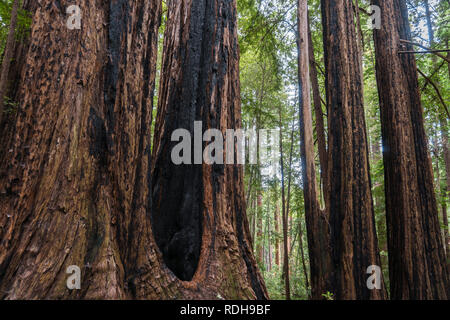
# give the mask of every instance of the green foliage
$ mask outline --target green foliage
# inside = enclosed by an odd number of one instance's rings
[[[4,114],[13,114],[17,112],[18,108],[18,103],[13,101],[13,100],[8,97],[4,97],[4,111],[3,109]]]
[[[5,45],[9,30],[13,0],[0,0],[0,56],[3,55]],[[29,34],[31,23],[31,17],[30,13],[24,10],[20,9],[18,13],[18,18],[17,27],[15,35],[17,40],[19,41],[23,39]]]
[[[334,300],[334,294],[330,292],[326,292],[328,293],[322,294],[322,295],[325,299],[330,301]]]

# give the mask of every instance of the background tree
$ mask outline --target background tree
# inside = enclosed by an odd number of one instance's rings
[[[416,64],[413,54],[399,54],[398,50],[413,51],[411,45],[399,40],[411,40],[406,3],[402,0],[393,0],[383,1],[373,0],[373,4],[381,7],[383,21],[392,21],[392,23],[382,23],[381,29],[374,31],[377,67],[377,78],[381,109],[381,120],[383,137],[386,195],[386,209],[388,232],[391,295],[392,299],[446,299],[449,290],[447,272],[434,191],[432,169],[424,126],[423,110],[421,104],[417,76]]]

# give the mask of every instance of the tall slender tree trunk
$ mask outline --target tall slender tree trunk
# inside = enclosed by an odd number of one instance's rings
[[[262,203],[262,196],[258,190],[257,203],[257,229],[256,240],[257,238],[256,252],[257,256],[256,257],[257,262],[262,266],[264,265],[264,254],[263,227],[263,219],[262,214],[263,216]]]
[[[304,252],[303,237],[303,230],[302,223],[300,222],[298,227],[299,229],[299,247],[301,255],[301,259],[303,270],[304,275],[305,279],[305,285],[308,291],[309,287],[310,289],[310,284],[308,275],[308,271],[306,265],[306,261]]]
[[[168,145],[171,127],[165,120],[174,115],[178,120],[187,114],[185,109],[177,109],[177,93],[183,92],[181,78],[188,83],[187,89],[197,84],[204,103],[188,105],[188,110],[198,107],[206,112],[209,105],[218,110],[229,128],[239,127],[240,123],[237,34],[235,2],[231,1],[194,1],[169,1],[169,17],[165,47],[158,128],[165,127],[165,134],[157,130],[155,151],[158,163],[152,170],[157,173],[151,192],[151,151],[150,132],[155,74],[157,42],[161,8],[161,1],[134,1],[120,0],[111,2],[82,0],[77,3],[83,13],[81,30],[68,30],[65,26],[67,17],[64,9],[72,2],[61,0],[61,7],[52,5],[53,1],[45,0],[40,2],[34,15],[29,48],[20,87],[20,110],[16,123],[16,132],[8,147],[10,158],[0,164],[0,299],[88,299],[92,298],[111,299],[216,299],[219,294],[224,298],[267,298],[267,293],[252,256],[243,190],[242,168],[237,166],[213,167],[201,166],[190,185],[180,193],[163,193],[168,187],[158,170],[169,167],[172,161],[161,162],[164,146]],[[179,236],[176,224],[158,216],[166,209],[156,200],[175,201],[178,207],[192,191],[200,183],[199,197],[202,217],[201,250],[198,266],[191,282],[180,279],[192,265],[188,265],[178,273],[177,266],[169,263],[161,241],[160,228],[165,223],[174,240]],[[67,266],[78,265],[82,273],[81,290],[69,291],[66,286]],[[216,75],[217,82],[208,86],[198,85],[195,80],[206,81],[206,75]],[[195,252],[199,236],[194,232],[187,240]],[[177,243],[170,252],[187,252]],[[188,60],[178,54],[184,49],[191,53]],[[214,56],[208,54],[213,45],[220,54]],[[218,113],[210,112],[208,119],[213,122]],[[157,210],[151,219],[152,198]],[[225,193],[229,194],[231,200],[225,204]],[[193,80],[193,68],[200,76]],[[195,63],[198,56],[202,56],[201,63]],[[195,215],[201,211],[186,210]],[[184,167],[186,175],[193,172]],[[172,173],[181,171],[168,171],[169,180]],[[205,103],[213,99],[217,104]],[[182,120],[174,125],[184,125]]]
[[[271,236],[271,230],[270,217],[267,217],[266,222],[266,231],[267,241],[268,259],[268,271],[271,271],[272,269],[273,262],[272,261],[272,253]],[[266,212],[270,212],[270,206],[268,202],[268,211]]]
[[[449,223],[448,219],[447,206],[448,198],[450,195],[450,152],[448,134],[448,121],[446,117],[441,117],[440,122],[441,133],[443,149],[442,150],[445,166],[445,187],[442,191],[442,195],[445,199],[442,205],[442,211],[444,227],[444,248],[446,249],[447,263],[448,272],[450,272],[450,246]]]
[[[1,125],[4,109],[4,105],[5,95],[7,91],[8,78],[11,61],[14,52],[15,34],[17,24],[19,4],[21,2],[18,0],[14,0],[11,13],[11,18],[10,22],[8,35],[4,53],[1,69],[0,80],[0,125]]]
[[[257,223],[257,219],[256,202],[256,197],[253,197],[252,203],[253,213],[252,229],[252,233],[253,247],[254,249],[256,246],[256,241]]]
[[[288,185],[287,189],[286,210],[286,214],[288,218],[288,251],[289,250],[288,254],[290,254],[291,249],[292,245],[292,235],[289,231],[290,230],[290,226],[292,226],[292,216],[290,213],[290,205],[291,193],[292,171],[293,152],[294,142],[294,124],[293,122],[292,127],[290,141],[289,165],[288,172]]]
[[[317,196],[314,142],[312,124],[311,99],[310,86],[310,71],[309,69],[310,57],[307,12],[307,0],[299,0],[297,13],[298,29],[297,43],[298,51],[298,66],[300,118],[301,151],[303,184],[303,189],[305,209],[310,266],[311,282],[311,298],[317,300],[325,298],[322,296],[328,292],[332,292],[332,285],[331,280],[332,272],[330,238],[329,225],[325,213],[321,211]]]
[[[450,190],[450,152],[448,144],[448,130],[447,123],[448,125],[447,115],[439,115],[441,138],[442,136],[442,152],[444,160],[445,166],[446,179],[444,188],[442,188],[441,193],[445,200],[442,204],[442,210],[443,222],[445,227],[443,231],[444,247],[447,256],[447,260],[450,259],[450,241],[448,229],[447,202],[447,198],[449,194]],[[428,29],[429,37],[430,48],[433,48],[435,39],[429,2],[428,0],[424,0],[424,3],[426,11],[427,29]],[[437,70],[438,66],[437,57],[436,55],[432,55],[432,60],[434,69]],[[439,86],[439,82],[435,80],[435,84]],[[440,186],[440,182],[439,180],[438,186]],[[449,262],[448,264],[447,268],[449,268]]]
[[[280,266],[280,251],[279,234],[280,230],[279,229],[279,206],[278,201],[277,199],[274,215],[274,226],[276,235],[275,246],[275,264],[278,266]]]
[[[327,94],[329,110],[328,169],[329,181],[333,181],[329,194],[329,210],[334,273],[333,286],[337,299],[382,299],[386,297],[384,284],[381,280],[380,289],[370,290],[367,285],[367,268],[373,265],[381,266],[378,248],[369,168],[368,147],[364,111],[361,54],[358,37],[355,26],[355,15],[352,1],[342,0],[322,0],[324,28],[324,45],[327,49],[325,57],[326,62]]]
[[[439,222],[437,205],[434,192],[432,166],[427,144],[424,126],[423,112],[420,99],[415,59],[413,55],[399,54],[397,51],[405,49],[399,39],[411,40],[407,9],[404,0],[372,0],[372,4],[378,5],[381,9],[383,23],[380,30],[374,30],[374,35],[376,54],[376,70],[380,102],[385,174],[386,204],[389,255],[391,299],[447,299],[449,294],[448,275]],[[413,50],[410,46],[406,44],[406,50]]]
[[[320,92],[319,83],[313,45],[311,32],[309,19],[308,15],[308,39],[309,63],[309,72],[314,106],[316,129],[318,145],[321,178],[323,187],[322,188],[325,200],[326,199],[330,188],[327,174],[328,170],[328,162],[326,138],[325,130],[324,117],[322,106],[322,101]]]

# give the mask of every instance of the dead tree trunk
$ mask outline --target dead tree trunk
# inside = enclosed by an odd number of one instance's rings
[[[355,26],[355,15],[352,1],[342,0],[322,0],[324,25],[324,39],[326,67],[327,96],[329,109],[328,172],[331,185],[328,196],[330,224],[334,274],[333,286],[337,299],[385,299],[385,289],[382,281],[380,290],[368,290],[366,269],[372,265],[381,266],[378,248],[369,168],[368,149],[364,111],[360,45]]]
[[[243,167],[239,165],[214,163],[209,165],[201,160],[206,142],[202,139],[196,140],[194,133],[201,137],[207,129],[214,129],[225,136],[226,129],[241,129],[241,115],[239,77],[239,54],[236,19],[236,2],[221,0],[208,1],[204,0],[168,1],[168,16],[163,55],[158,111],[155,129],[154,161],[152,170],[153,200],[153,231],[165,262],[175,275],[184,281],[185,285],[196,290],[204,291],[203,297],[216,298],[218,293],[225,298],[263,299],[269,297],[253,255],[247,218],[243,181]],[[178,143],[171,141],[173,131],[184,128],[190,135],[189,151],[193,150],[186,164],[175,165],[171,158],[171,152]],[[195,121],[202,121],[202,128],[195,128]],[[226,145],[224,154],[231,153]],[[234,159],[237,164],[236,151]]]
[[[437,205],[434,192],[432,166],[428,150],[424,126],[423,114],[418,86],[416,63],[413,55],[399,55],[397,51],[405,49],[410,50],[410,44],[401,44],[400,39],[411,40],[407,9],[404,0],[373,0],[372,4],[379,6],[382,14],[381,18],[383,22],[380,30],[374,30],[374,37],[376,53],[376,70],[380,101],[386,193],[386,206],[389,254],[391,299],[447,299],[449,294],[448,275],[439,222]]]

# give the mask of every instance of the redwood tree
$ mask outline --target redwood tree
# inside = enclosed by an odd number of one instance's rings
[[[378,248],[369,168],[368,149],[364,112],[361,50],[355,26],[355,9],[352,1],[342,0],[322,0],[325,56],[329,138],[328,143],[328,179],[330,186],[328,197],[328,208],[331,231],[331,239],[333,262],[333,282],[334,292],[338,299],[385,299],[385,290],[383,280],[379,290],[368,290],[366,269],[371,265],[381,266]]]
[[[190,287],[204,291],[203,297],[216,298],[218,292],[224,298],[262,299],[269,297],[253,255],[246,213],[242,165],[222,164],[195,164],[195,142],[205,147],[205,142],[194,141],[194,121],[203,121],[200,136],[208,129],[218,129],[225,137],[226,129],[241,129],[241,115],[239,77],[239,54],[236,19],[236,2],[227,0],[174,0],[168,2],[168,17],[163,54],[161,83],[155,133],[153,175],[153,228],[156,239],[168,267]],[[188,131],[193,138],[190,164],[175,165],[171,159],[171,152],[178,143],[171,141],[172,132],[180,128]],[[225,143],[225,154],[231,151]]]
[[[423,112],[420,99],[415,58],[410,54],[400,54],[399,51],[414,51],[410,45],[404,44],[400,40],[411,40],[407,8],[404,0],[372,0],[373,4],[381,7],[381,30],[374,30],[374,37],[376,53],[376,70],[380,101],[384,164],[385,172],[386,210],[387,219],[391,299],[448,299],[450,292],[447,269],[438,216],[438,210],[434,192],[432,166],[424,126]]]
[[[307,13],[308,9],[306,0],[298,0],[297,17],[298,27],[297,31],[298,65],[300,120],[300,132],[303,186],[309,257],[310,263],[311,285],[311,298],[316,300],[324,299],[323,293],[332,292],[331,276],[332,272],[330,238],[330,233],[328,221],[325,210],[321,210],[317,195],[314,141],[312,123],[311,101],[310,62],[310,43],[309,38]],[[324,186],[324,190],[328,189]]]

